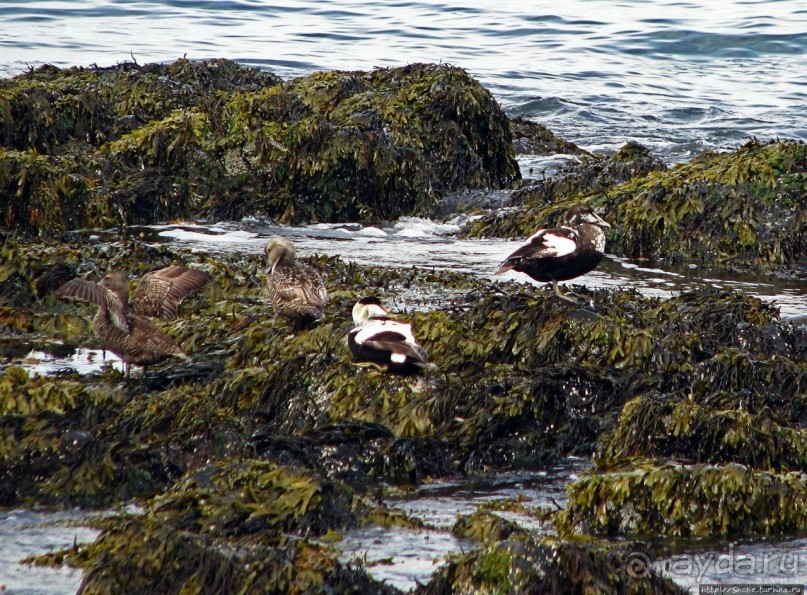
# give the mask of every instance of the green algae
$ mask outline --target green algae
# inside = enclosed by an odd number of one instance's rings
[[[238,546],[202,535],[176,530],[169,525],[162,525],[136,519],[116,523],[101,535],[98,540],[77,555],[68,556],[68,562],[85,569],[85,579],[80,589],[81,593],[138,592],[161,593],[173,592],[194,593],[221,592],[239,593],[254,592],[302,593],[316,592],[343,593],[371,592],[382,593],[400,592],[373,580],[364,571],[339,562],[334,554],[321,546],[306,540],[286,539],[273,544],[261,543]]]
[[[807,150],[802,142],[791,141],[765,142],[751,141],[733,153],[705,153],[688,163],[627,182],[596,201],[604,206],[617,223],[610,246],[624,255],[634,258],[664,258],[674,262],[686,259],[714,260],[736,265],[793,264],[804,261],[804,199],[806,186]]]
[[[515,522],[506,520],[492,512],[479,510],[471,515],[465,515],[458,518],[452,528],[452,533],[458,537],[472,540],[484,543],[500,541],[507,539],[516,534],[524,533]]]
[[[50,412],[60,414],[77,409],[80,404],[90,402],[99,407],[105,407],[109,402],[114,403],[122,400],[122,395],[98,389],[76,380],[53,381],[52,379],[43,377],[30,378],[23,368],[11,367],[0,373],[0,415],[23,415],[35,412]]]
[[[361,570],[338,562],[332,550],[309,539],[355,525],[364,517],[379,519],[377,507],[360,498],[344,485],[270,463],[245,460],[207,464],[192,471],[164,493],[148,501],[144,513],[136,517],[122,516],[104,521],[105,530],[96,542],[68,555],[69,563],[87,569],[83,592],[118,592],[125,590],[164,592],[247,592],[258,589],[279,592],[356,592],[362,588],[378,592],[395,592],[376,583]]]
[[[776,422],[777,413],[775,405],[759,403],[752,412],[747,409],[723,409],[691,401],[673,402],[650,397],[639,397],[625,404],[616,431],[610,438],[603,452],[602,464],[607,467],[618,465],[635,457],[645,456],[705,463],[718,463],[736,462],[752,469],[785,471],[807,468],[807,432],[802,428],[789,427]],[[786,425],[788,420],[779,420]]]

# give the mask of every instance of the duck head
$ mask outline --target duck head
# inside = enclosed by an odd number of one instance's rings
[[[352,314],[354,324],[358,326],[364,324],[372,318],[392,317],[383,307],[379,299],[373,296],[369,296],[359,299],[353,307]]]
[[[99,283],[100,286],[104,287],[116,295],[122,304],[127,305],[129,298],[129,281],[127,276],[123,271],[117,270],[112,270],[107,272],[103,279]]]
[[[589,205],[574,205],[567,213],[564,224],[569,227],[576,227],[585,224],[595,225],[604,229],[608,229],[612,226],[593,211]]]
[[[296,258],[296,254],[294,246],[292,242],[286,238],[281,236],[277,236],[268,241],[265,247],[265,254],[267,259],[267,263],[271,268],[272,273],[278,264],[282,263],[288,265],[294,265]]]

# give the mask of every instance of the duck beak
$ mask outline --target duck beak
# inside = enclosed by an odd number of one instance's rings
[[[601,227],[610,229],[612,226],[606,221],[596,213],[590,213],[593,220],[589,222]]]

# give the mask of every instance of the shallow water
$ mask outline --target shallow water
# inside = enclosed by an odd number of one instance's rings
[[[123,363],[116,355],[108,351],[84,348],[78,348],[71,354],[64,356],[59,356],[48,352],[35,349],[30,352],[20,364],[32,375],[52,376],[65,371],[75,372],[84,375],[98,372],[103,368],[109,366],[121,372],[125,371]]]
[[[582,0],[521,2],[473,0],[343,0],[337,3],[314,0],[270,0],[98,1],[14,0],[3,2],[0,23],[0,76],[11,76],[37,64],[109,66],[123,61],[168,62],[186,55],[189,59],[226,58],[272,71],[287,79],[319,70],[364,70],[422,62],[445,62],[463,67],[484,84],[510,114],[524,114],[548,125],[552,130],[590,149],[614,149],[629,140],[641,141],[670,161],[684,160],[706,148],[734,148],[751,136],[807,139],[807,116],[803,107],[807,98],[807,10],[802,0],[722,0],[700,3],[677,0]]]
[[[256,220],[218,223],[214,225],[177,225],[144,227],[146,241],[156,243],[171,242],[180,247],[208,254],[227,253],[251,254],[262,258],[263,248],[268,238],[274,235],[284,235],[292,239],[303,256],[314,253],[336,255],[360,264],[405,267],[418,266],[474,274],[492,280],[509,280],[545,286],[511,270],[500,276],[493,275],[503,261],[523,240],[481,239],[463,239],[449,235],[460,230],[459,223],[439,223],[417,218],[403,218],[388,227],[365,227],[358,224],[324,224],[300,227],[280,226]],[[709,287],[732,289],[777,304],[783,319],[807,315],[807,283],[755,276],[733,274],[696,264],[680,267],[650,266],[608,254],[597,269],[572,281],[571,285],[611,289],[632,288],[647,296],[668,298],[680,292]]]
[[[39,512],[27,510],[0,510],[0,592],[18,595],[51,595],[74,594],[82,581],[82,571],[68,567],[54,568],[18,563],[28,557],[66,549],[78,544],[94,542],[100,531],[84,525],[91,519],[89,514],[81,511]]]
[[[424,521],[428,527],[421,530],[389,529],[375,527],[361,528],[348,532],[335,546],[341,553],[341,559],[347,561],[358,559],[365,561],[370,575],[404,590],[412,589],[418,583],[426,583],[444,561],[446,555],[469,551],[477,547],[473,541],[456,538],[449,531],[459,516],[472,514],[481,505],[488,502],[517,502],[527,510],[542,507],[558,508],[567,504],[566,484],[590,466],[590,462],[574,457],[570,457],[547,471],[499,474],[471,479],[429,482],[412,491],[385,499],[386,504]],[[498,515],[538,534],[549,534],[549,530],[535,517],[522,512],[493,511]]]

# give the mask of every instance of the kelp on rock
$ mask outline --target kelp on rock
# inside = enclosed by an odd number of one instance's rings
[[[418,528],[420,523],[374,503],[367,496],[383,486],[498,471],[540,469],[566,455],[593,456],[595,466],[570,485],[567,509],[532,511],[560,535],[541,539],[484,508],[457,521],[454,534],[479,541],[479,548],[451,559],[419,592],[595,589],[616,592],[679,592],[653,572],[639,580],[625,575],[621,549],[608,537],[769,536],[803,533],[807,525],[805,327],[781,321],[775,307],[730,291],[701,289],[658,300],[627,290],[576,290],[577,304],[557,299],[547,291],[434,270],[367,267],[325,255],[307,259],[325,274],[331,300],[325,317],[311,328],[295,330],[274,318],[262,288],[263,262],[238,255],[213,257],[146,243],[128,234],[126,225],[198,216],[267,215],[286,222],[392,219],[404,213],[428,213],[442,194],[467,187],[502,187],[518,180],[509,123],[488,92],[458,67],[426,65],[362,72],[320,73],[288,81],[225,61],[179,62],[173,64],[60,70],[48,66],[0,83],[0,206],[8,232],[0,237],[0,346],[8,356],[35,345],[67,352],[79,346],[98,346],[89,323],[92,308],[55,301],[51,292],[73,274],[96,280],[109,268],[123,268],[135,279],[152,269],[176,263],[205,270],[215,278],[166,329],[193,358],[169,363],[130,383],[111,368],[85,376],[70,372],[35,378],[19,367],[0,365],[0,503],[6,506],[109,506],[136,500],[144,513],[106,518],[98,542],[66,553],[69,562],[87,569],[83,593],[135,590],[155,592],[242,591],[397,592],[369,578],[360,564],[344,564],[327,544],[343,531],[365,523]],[[514,128],[525,147],[575,152],[581,160],[550,179],[528,182],[512,194],[513,210],[474,219],[468,234],[523,235],[557,221],[573,202],[588,202],[607,215],[613,226],[608,251],[650,259],[716,258],[736,266],[797,266],[804,261],[804,144],[753,141],[732,154],[704,154],[690,163],[667,168],[645,148],[631,143],[609,158],[590,155],[521,121]],[[346,346],[351,307],[359,297],[373,293],[399,304],[438,368],[407,378],[354,363]],[[101,240],[66,229],[121,227]]]
[[[216,279],[168,330],[193,356],[192,362],[170,365],[138,382],[120,385],[120,374],[110,370],[81,381],[74,375],[43,379],[9,367],[0,377],[4,403],[2,473],[16,489],[2,494],[5,504],[39,503],[102,506],[130,497],[152,497],[211,461],[238,457],[295,468],[363,490],[374,481],[406,482],[489,470],[541,468],[561,456],[598,454],[594,476],[610,477],[612,469],[640,458],[686,460],[685,474],[706,465],[747,465],[750,473],[786,479],[797,493],[804,480],[791,474],[804,465],[804,360],[807,349],[804,328],[780,322],[776,309],[756,299],[724,291],[703,290],[663,300],[647,298],[631,291],[577,290],[584,301],[573,305],[534,288],[494,285],[463,274],[367,267],[328,257],[316,257],[333,295],[329,309],[318,325],[295,333],[281,321],[276,326],[258,280],[260,263],[236,256],[213,258],[164,250],[151,255],[159,262],[182,262],[211,272]],[[355,365],[345,345],[351,306],[359,296],[379,291],[403,304],[439,286],[450,298],[430,311],[411,311],[409,316],[439,369],[416,377],[402,377]],[[42,262],[55,249],[80,272],[113,262],[136,273],[140,265],[120,255],[139,252],[136,240],[121,238],[127,251],[6,241],[3,266],[21,287],[30,287],[24,323],[9,327],[21,341],[47,335],[73,346],[92,340],[82,307],[36,297],[36,280],[44,267],[21,264]],[[567,529],[602,532],[596,525],[581,520],[596,502],[573,485]],[[797,524],[772,524],[781,531],[799,530]]]
[[[57,68],[46,66],[0,82],[0,212],[4,226],[29,233],[48,234],[68,229],[104,228],[206,216],[231,219],[257,214],[295,223],[343,220],[374,221],[430,211],[444,193],[472,187],[498,189],[520,178],[511,143],[510,123],[488,91],[459,67],[423,64],[364,72],[331,72],[314,74],[284,82],[273,75],[223,60],[192,62],[184,59],[165,65],[122,64],[108,68]]]
[[[585,202],[600,211],[613,226],[608,239],[608,251],[630,258],[671,263],[690,262],[715,263],[736,268],[771,272],[802,277],[807,251],[807,145],[799,141],[762,141],[753,140],[734,152],[701,154],[691,161],[668,169],[642,147],[630,144],[610,158],[586,157],[549,178],[530,182],[515,192],[512,201],[516,209],[483,217],[469,226],[468,233],[477,236],[529,236],[537,229],[558,224],[571,204]]]

